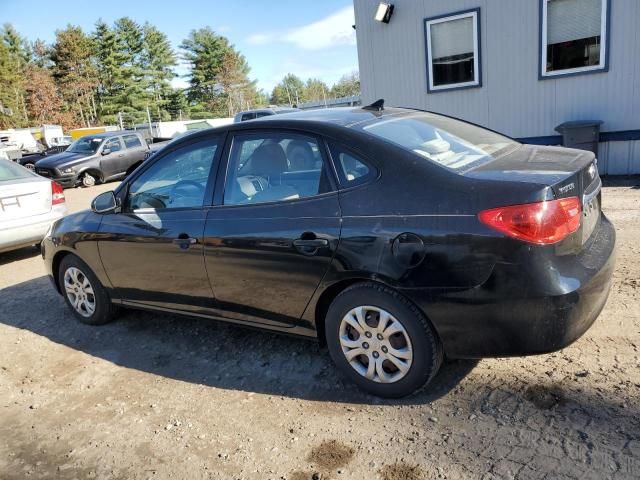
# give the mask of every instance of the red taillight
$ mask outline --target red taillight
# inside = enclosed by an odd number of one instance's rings
[[[527,204],[508,206],[486,210],[479,213],[479,219],[486,225],[514,238],[537,244],[551,244],[559,242],[578,229],[580,225],[581,213],[581,207],[580,200],[576,197]]]
[[[52,180],[51,184],[52,194],[52,205],[57,205],[65,202],[64,188],[58,183]]]

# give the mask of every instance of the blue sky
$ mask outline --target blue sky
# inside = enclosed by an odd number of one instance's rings
[[[167,34],[175,49],[191,30],[208,25],[220,34],[227,36],[246,57],[252,69],[250,77],[258,80],[258,86],[269,92],[286,73],[294,73],[304,78],[317,77],[331,84],[344,74],[358,69],[355,33],[351,26],[354,22],[352,0],[214,0],[206,1],[184,0],[175,1],[111,0],[107,2],[70,0],[0,0],[0,23],[11,22],[19,32],[30,40],[40,38],[50,43],[55,38],[55,30],[63,28],[68,24],[80,25],[86,31],[91,31],[98,17],[109,23],[122,16],[128,16],[140,23],[148,21]],[[184,86],[184,79],[176,79],[173,85]],[[178,67],[177,72],[184,74],[184,67]]]

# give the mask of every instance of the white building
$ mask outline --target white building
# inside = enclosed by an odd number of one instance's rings
[[[569,120],[599,120],[603,122],[598,155],[601,174],[640,174],[640,0],[430,0],[384,0],[394,4],[388,23],[375,20],[380,4],[380,0],[354,0],[360,74],[363,105],[384,97],[386,105],[413,107],[453,115],[532,143],[559,144],[562,140],[554,127]]]

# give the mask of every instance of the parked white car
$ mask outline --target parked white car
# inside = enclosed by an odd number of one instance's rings
[[[39,176],[16,163],[8,160],[0,160],[0,252],[3,252],[31,245],[39,244],[54,221],[64,216],[67,212],[63,187],[55,182]]]

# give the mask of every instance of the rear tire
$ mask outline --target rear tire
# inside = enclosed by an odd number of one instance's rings
[[[115,311],[107,292],[90,268],[81,260],[74,255],[68,255],[62,259],[58,272],[58,280],[64,299],[74,315],[80,322],[91,325],[100,325],[108,323],[113,319]]]
[[[442,347],[433,327],[417,307],[393,289],[374,283],[362,283],[347,288],[337,296],[329,307],[325,325],[327,344],[331,356],[340,371],[364,391],[380,397],[397,398],[409,395],[426,386],[436,374],[442,362]]]

